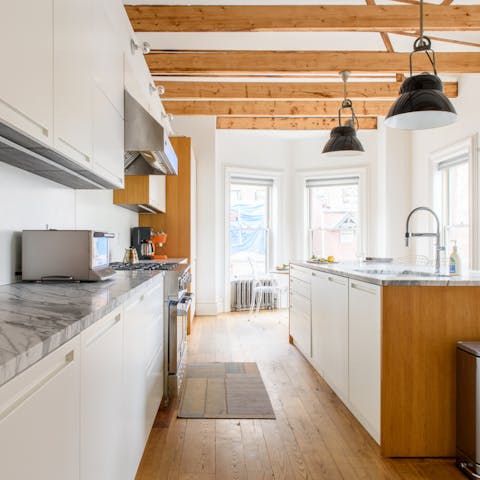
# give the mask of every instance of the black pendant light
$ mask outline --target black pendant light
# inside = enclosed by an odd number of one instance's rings
[[[434,128],[448,125],[454,123],[458,117],[453,105],[443,92],[442,82],[436,73],[435,54],[431,47],[431,40],[423,35],[423,0],[420,0],[420,35],[414,42],[414,48],[410,55],[410,77],[403,82],[400,88],[400,95],[388,112],[385,122],[386,127],[396,128],[404,130],[418,130]],[[425,52],[433,68],[434,74],[424,73],[417,75],[412,75],[412,56],[418,52]]]
[[[350,72],[345,71],[340,73],[344,84],[344,99],[338,112],[338,118],[339,126],[332,129],[330,134],[330,138],[325,145],[322,154],[329,157],[354,156],[358,156],[364,153],[363,147],[356,135],[356,131],[354,127],[356,122],[358,129],[358,122],[353,109],[352,101],[347,98],[347,82]],[[351,119],[347,120],[342,127],[342,116],[341,114],[343,109],[350,109],[351,113]]]

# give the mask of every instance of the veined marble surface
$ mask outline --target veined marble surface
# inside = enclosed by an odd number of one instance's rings
[[[366,263],[358,262],[331,264],[325,263],[314,263],[303,261],[295,261],[290,263],[296,265],[361,281],[383,286],[480,286],[480,271],[469,271],[462,275],[455,276],[451,276],[447,274],[439,275],[435,275],[433,267],[425,266],[397,264],[393,263]]]
[[[101,282],[61,283],[41,283],[21,282],[0,287],[0,385],[5,383],[27,368],[35,363],[125,302],[128,298],[155,283],[164,276],[164,271],[118,271],[112,279]]]

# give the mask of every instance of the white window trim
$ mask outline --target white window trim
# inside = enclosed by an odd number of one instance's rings
[[[224,271],[225,287],[224,296],[225,300],[224,307],[224,311],[230,311],[231,305],[230,268],[229,255],[230,257],[230,237],[229,232],[230,210],[230,186],[232,177],[240,176],[244,177],[272,179],[273,181],[271,196],[269,203],[270,228],[269,233],[269,249],[267,253],[269,267],[275,264],[275,260],[278,253],[278,244],[272,240],[279,237],[279,210],[285,206],[280,206],[281,200],[280,192],[283,192],[284,184],[284,174],[282,170],[274,170],[256,169],[233,166],[226,166],[224,172],[224,202],[225,206],[224,217]]]
[[[470,269],[476,270],[480,269],[480,247],[479,243],[480,237],[480,174],[478,162],[478,133],[475,134],[442,148],[432,152],[430,156],[431,166],[431,177],[433,182],[432,195],[432,203],[436,212],[443,212],[443,207],[435,197],[439,187],[440,176],[438,169],[438,164],[467,149],[469,158],[468,162],[469,168],[469,211],[470,233],[470,250],[469,254],[470,260]],[[441,219],[442,237],[442,242],[444,241],[443,234],[443,219]],[[445,245],[448,254],[450,245]]]
[[[333,169],[308,170],[298,171],[296,175],[296,198],[301,200],[297,206],[303,214],[293,217],[296,220],[295,231],[300,233],[302,237],[297,236],[295,244],[301,245],[301,258],[306,259],[308,254],[310,238],[309,231],[309,224],[308,191],[306,187],[306,181],[309,179],[320,178],[324,177],[329,178],[355,176],[359,176],[359,197],[360,203],[359,218],[361,227],[360,238],[359,253],[363,255],[367,252],[369,229],[367,211],[368,213],[368,183],[369,171],[368,167],[359,167],[357,168]]]

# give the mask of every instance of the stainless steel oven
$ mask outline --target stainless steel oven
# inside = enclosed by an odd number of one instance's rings
[[[169,330],[168,353],[168,388],[169,396],[176,396],[182,380],[184,367],[184,356],[187,345],[187,328],[188,314],[192,301],[193,294],[189,293],[184,293],[180,300],[170,302],[169,311]]]

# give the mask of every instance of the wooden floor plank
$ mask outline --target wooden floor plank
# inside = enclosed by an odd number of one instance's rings
[[[228,480],[232,479],[307,480],[328,479],[365,480],[460,480],[465,477],[455,468],[453,459],[387,459],[381,457],[379,447],[297,349],[288,343],[288,316],[286,311],[264,312],[250,318],[246,313],[227,314],[214,317],[197,317],[194,322],[188,345],[188,362],[230,361],[257,362],[276,415],[276,420],[216,420],[178,419],[174,413],[169,422],[159,422],[151,433],[136,480]]]
[[[245,459],[242,439],[240,421],[238,420],[223,420],[215,420],[216,432],[215,436],[216,456],[215,470],[217,478],[233,479],[240,480],[247,480],[247,471],[245,463]]]

